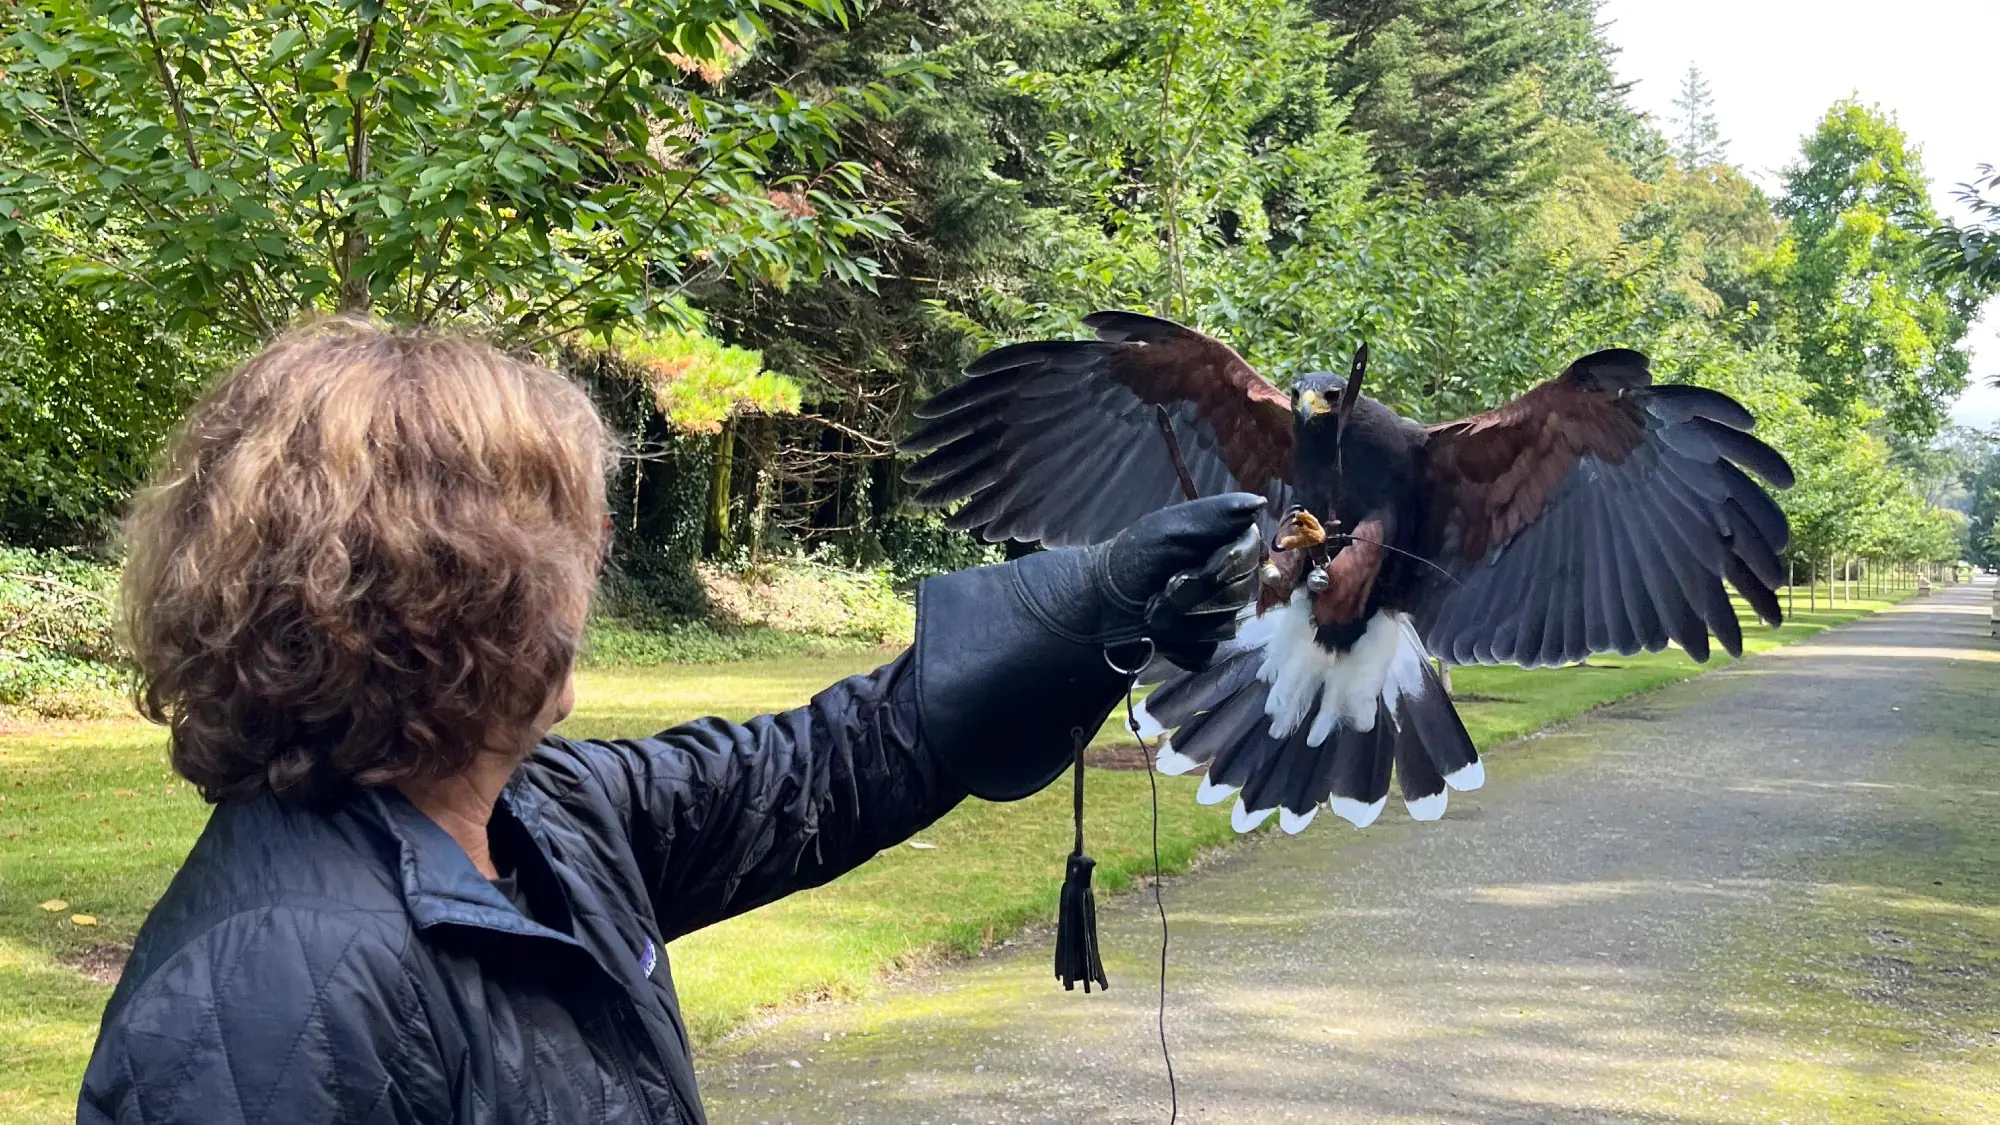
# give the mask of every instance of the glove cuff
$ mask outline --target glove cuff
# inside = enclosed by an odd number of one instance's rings
[[[1123,693],[1127,682],[1105,663],[1103,640],[1090,636],[1095,620],[1072,621],[1065,600],[1049,606],[1029,592],[1043,583],[1025,583],[1020,562],[972,569],[930,579],[919,585],[914,658],[919,717],[925,745],[935,760],[972,795],[995,801],[1018,800],[1044,788],[1073,760],[1075,730],[1093,736]]]

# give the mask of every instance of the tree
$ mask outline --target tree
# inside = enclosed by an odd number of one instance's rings
[[[36,473],[98,515],[112,509],[217,339],[237,349],[307,310],[345,307],[418,322],[470,321],[519,344],[545,343],[592,392],[633,456],[620,475],[615,586],[674,614],[700,611],[692,560],[754,546],[822,548],[913,574],[978,560],[986,549],[905,508],[893,449],[913,403],[955,381],[972,352],[1011,338],[1071,334],[1092,307],[1146,307],[1224,336],[1281,384],[1304,370],[1339,370],[1366,339],[1374,394],[1419,417],[1450,418],[1498,403],[1601,346],[1643,347],[1658,377],[1736,392],[1801,472],[1785,503],[1807,566],[1827,551],[1915,551],[1895,536],[1930,520],[1924,499],[1968,505],[1977,536],[1993,534],[2000,482],[1974,473],[1962,501],[1925,428],[1957,379],[1982,224],[1948,233],[1926,213],[1920,170],[1886,117],[1843,105],[1819,127],[1787,184],[1783,224],[1765,195],[1727,163],[1700,72],[1689,72],[1679,154],[1626,106],[1591,0],[887,0],[715,0],[691,7],[664,0],[430,0],[37,0],[0,34],[0,237],[37,282],[1,301],[0,482],[14,513],[50,503],[17,484]],[[88,339],[131,363],[60,365]],[[117,449],[101,476],[76,450]]]
[[[31,248],[104,292],[154,300],[174,327],[214,324],[249,340],[271,336],[304,310],[334,307],[420,323],[472,318],[514,341],[534,342],[580,327],[679,325],[686,290],[719,279],[776,284],[823,271],[864,287],[874,264],[855,248],[894,229],[889,217],[861,202],[866,170],[829,157],[840,128],[856,116],[839,100],[802,100],[777,89],[747,100],[713,96],[734,63],[772,33],[762,13],[844,19],[841,0],[720,0],[691,6],[666,0],[489,3],[482,0],[53,0],[9,8],[17,27],[0,44],[0,244]]]
[[[803,96],[827,96],[916,74],[934,86],[935,94],[908,97],[842,131],[837,156],[871,168],[871,194],[893,207],[903,232],[872,249],[883,265],[870,290],[828,276],[787,285],[708,287],[693,298],[714,332],[732,343],[761,351],[768,365],[798,378],[804,406],[795,416],[765,418],[740,427],[732,469],[739,506],[772,513],[774,530],[839,545],[849,558],[875,560],[892,540],[907,554],[925,554],[927,542],[962,553],[961,544],[931,515],[900,511],[903,492],[892,458],[911,402],[952,382],[989,330],[963,312],[992,292],[1011,290],[1033,275],[1032,248],[1021,239],[1028,211],[1018,184],[995,172],[1008,156],[995,138],[1013,134],[1035,110],[1007,93],[999,74],[1006,59],[1032,56],[1037,13],[990,0],[886,0],[860,7],[850,25],[797,25],[764,46],[729,77],[728,88],[748,91],[779,80]]]
[[[2000,567],[2000,444],[1996,444],[1973,475],[1967,511],[1968,519],[1968,548],[1971,560],[1990,567]]]
[[[1964,284],[1984,298],[2000,291],[2000,173],[1991,165],[1981,165],[1973,181],[1961,184],[1953,194],[1974,218],[1964,225],[1948,221],[1930,234],[1936,271],[1945,278],[1961,278]],[[1995,384],[2000,386],[2000,377],[1994,377]]]
[[[1930,506],[1969,510],[1971,491],[1981,469],[1999,447],[1994,436],[1974,428],[1952,425],[1944,428],[1930,441],[1920,441],[1892,431],[1884,433],[1897,463],[1909,476],[1916,490]]]
[[[1312,0],[1311,12],[1345,41],[1332,81],[1333,93],[1352,103],[1353,127],[1367,135],[1377,171],[1392,186],[1411,174],[1430,196],[1520,196],[1518,176],[1546,139],[1545,127],[1552,121],[1581,126],[1603,135],[1622,159],[1637,159],[1647,144],[1644,127],[1625,103],[1611,67],[1612,52],[1595,23],[1600,0],[1531,0],[1525,3],[1495,3],[1491,0]]]
[[[678,434],[710,434],[713,440],[702,552],[710,555],[729,546],[731,537],[730,502],[737,418],[758,415],[797,414],[801,403],[801,390],[795,379],[764,369],[762,356],[754,351],[726,346],[701,333],[666,331],[642,337],[629,331],[614,334],[611,347],[626,366],[633,367],[651,395],[657,412]],[[638,465],[633,466],[635,492],[641,479]]]
[[[1841,410],[1864,402],[1880,408],[1893,428],[1920,437],[1934,432],[1966,380],[1970,360],[1961,345],[1979,295],[1956,281],[1941,280],[1931,266],[1930,240],[1939,225],[1920,163],[1895,120],[1880,111],[1846,100],[1831,108],[1805,143],[1801,160],[1787,170],[1779,212],[1789,220],[1790,238],[1780,271],[1798,342],[1800,370],[1817,385],[1816,405],[1825,410]]]
[[[1684,168],[1693,169],[1726,163],[1727,142],[1722,139],[1708,83],[1697,67],[1691,64],[1683,80],[1681,91],[1674,103],[1678,111],[1675,122],[1674,154]]]

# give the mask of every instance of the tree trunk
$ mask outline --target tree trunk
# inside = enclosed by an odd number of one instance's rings
[[[749,561],[753,564],[760,562],[765,531],[770,517],[773,487],[771,464],[774,452],[771,436],[773,425],[769,419],[760,419],[754,428],[752,442],[752,454],[756,462],[755,492],[749,526]]]
[[[341,276],[337,292],[338,311],[345,315],[366,316],[372,307],[369,276],[362,271],[361,260],[367,251],[368,236],[357,228],[351,228],[343,232],[340,249]]]
[[[368,252],[369,240],[359,215],[354,213],[352,203],[340,221],[338,309],[343,314],[366,315],[372,305],[371,277],[362,269],[362,261]],[[345,141],[348,177],[351,185],[358,186],[367,182],[371,174],[371,141],[366,99],[349,94],[350,121]],[[368,70],[375,42],[379,18],[368,18],[357,29],[352,67],[354,73]]]
[[[713,558],[727,550],[730,535],[729,520],[734,443],[734,426],[730,420],[725,420],[716,436],[711,471],[711,484],[703,547],[704,556]]]
[[[645,463],[643,459],[635,457],[633,461],[630,500],[629,525],[628,530],[636,533],[639,527],[639,518],[641,491]],[[646,417],[642,412],[635,426],[632,441],[632,448],[636,450],[643,446],[646,430]]]

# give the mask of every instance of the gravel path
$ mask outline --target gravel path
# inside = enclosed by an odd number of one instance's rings
[[[1167,1018],[1180,1084],[1183,1122],[1555,1122],[1737,1119],[1714,1080],[1718,1058],[1783,1049],[1753,1040],[1718,1003],[1701,959],[1753,912],[1781,911],[1816,859],[1890,824],[1900,743],[1935,730],[1936,713],[1993,719],[1984,708],[1929,706],[1937,692],[1968,690],[1938,668],[1987,666],[2000,684],[2000,647],[1984,636],[1991,581],[1982,579],[1611,709],[1491,755],[1487,789],[1455,798],[1442,824],[1412,825],[1394,808],[1364,834],[1323,817],[1299,838],[1264,838],[1166,887],[1173,937]],[[866,1003],[816,1006],[712,1054],[702,1084],[717,1123],[1165,1122],[1168,1106],[1154,1023],[1159,928],[1149,895],[1112,900],[1101,919],[1112,992],[1067,995],[1048,978],[1049,938],[907,981]]]

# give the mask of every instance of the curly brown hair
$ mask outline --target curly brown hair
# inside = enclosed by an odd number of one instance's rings
[[[192,410],[128,520],[122,620],[138,669],[140,710],[170,728],[172,765],[212,802],[269,792],[291,801],[321,805],[363,788],[450,777],[486,750],[509,750],[567,679],[578,647],[604,546],[607,436],[586,394],[556,374],[469,339],[383,329],[337,318],[296,329],[230,374]]]

